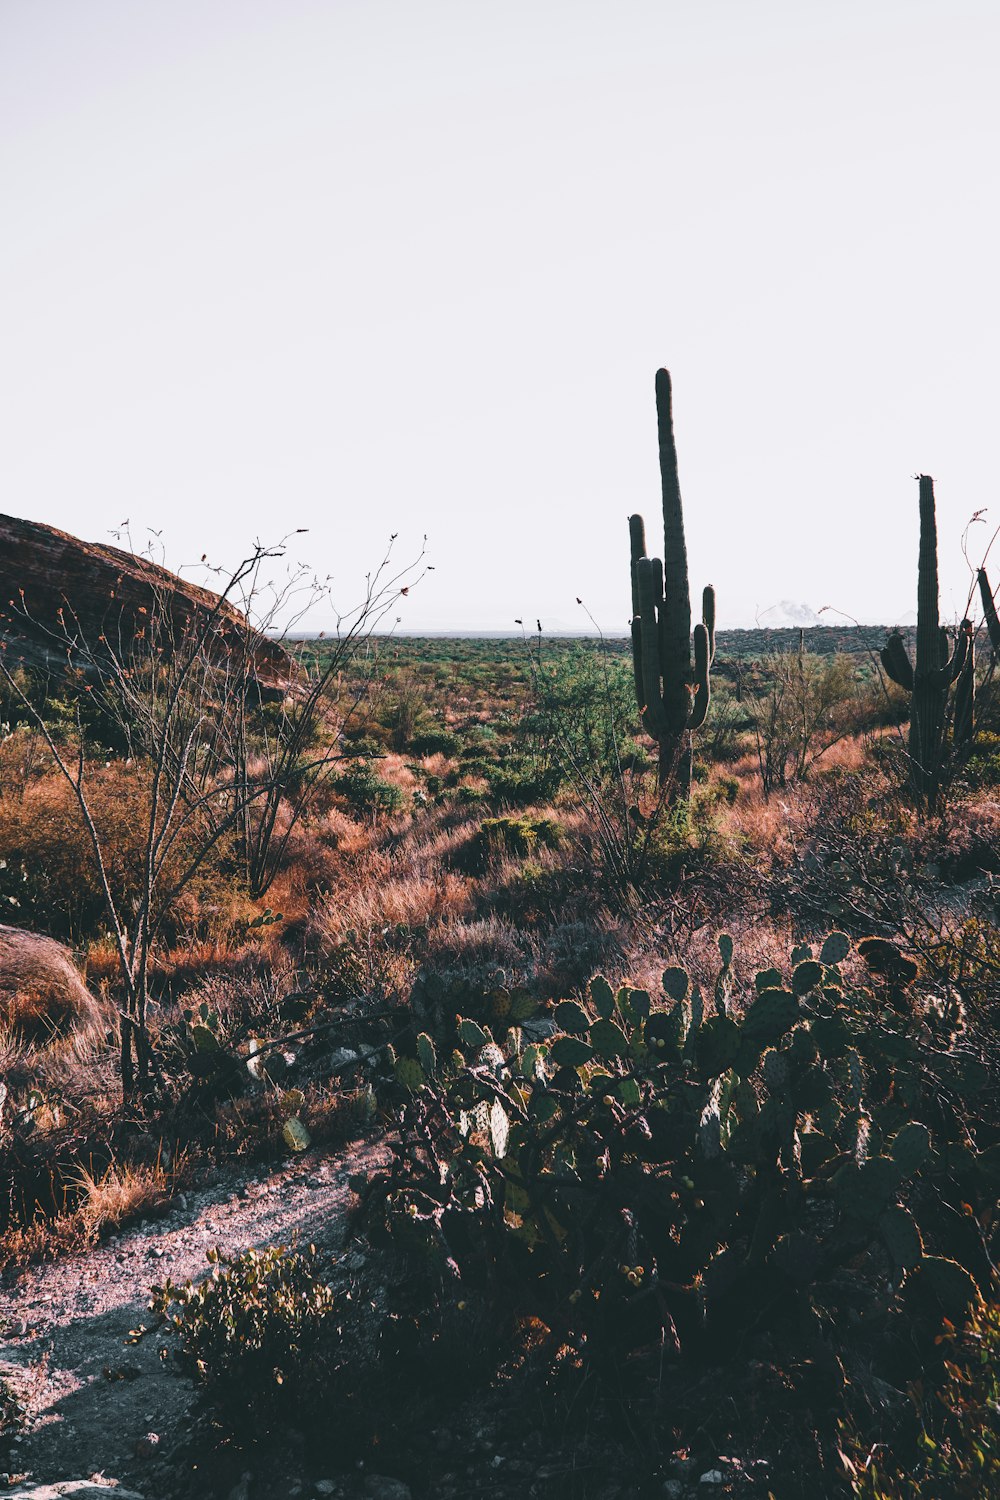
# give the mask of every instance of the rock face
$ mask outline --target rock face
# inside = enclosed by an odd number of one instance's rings
[[[86,1032],[104,1024],[101,1006],[86,988],[67,948],[47,936],[0,924],[0,1025],[8,1026],[21,1037],[38,1040],[69,1031]]]
[[[68,661],[86,672],[95,672],[112,649],[119,661],[148,651],[152,643],[161,656],[174,648],[187,632],[196,631],[216,610],[207,648],[213,660],[247,660],[247,670],[259,687],[280,692],[295,677],[294,666],[282,647],[252,629],[239,609],[147,559],[106,544],[88,543],[47,525],[0,515],[0,639],[8,665],[65,669]]]

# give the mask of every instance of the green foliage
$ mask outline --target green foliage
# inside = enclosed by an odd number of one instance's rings
[[[179,1286],[169,1279],[154,1291],[151,1307],[156,1327],[167,1327],[179,1340],[178,1358],[183,1368],[202,1384],[235,1427],[264,1433],[297,1421],[303,1388],[307,1384],[323,1326],[337,1308],[337,1298],[321,1276],[315,1247],[300,1253],[280,1246],[227,1258],[214,1249],[207,1253],[213,1270],[200,1284],[189,1280]],[[148,1330],[136,1330],[136,1338]]]
[[[983,1081],[948,1037],[929,1038],[909,995],[914,975],[904,956],[883,942],[869,945],[869,983],[849,984],[840,965],[851,955],[844,934],[830,935],[816,960],[800,949],[791,975],[765,971],[749,993],[734,994],[732,939],[723,934],[711,1006],[680,966],[664,971],[665,1006],[643,991],[594,980],[588,1006],[564,1000],[555,1010],[556,1034],[528,1045],[520,1028],[460,1019],[451,1053],[436,1056],[433,1070],[406,1068],[402,1151],[391,1175],[375,1177],[364,1201],[368,1231],[496,1291],[518,1315],[538,1319],[599,1361],[613,1349],[647,1346],[664,1336],[682,1349],[735,1338],[748,1326],[824,1307],[824,1288],[864,1253],[882,1260],[888,1297],[927,1326],[976,1306],[991,1265],[982,1231],[997,1189],[991,1154],[975,1147],[969,1129]],[[956,1204],[964,1204],[962,1234],[955,1238]]]
[[[858,675],[853,659],[843,656],[816,656],[805,653],[801,646],[797,651],[777,652],[753,664],[742,679],[746,709],[752,726],[764,795],[806,778],[825,754],[855,728],[857,716]]]
[[[413,736],[409,742],[408,749],[411,754],[420,757],[427,757],[438,753],[448,756],[459,754],[460,742],[457,736],[445,730],[427,730]]]
[[[879,1444],[863,1455],[858,1452],[857,1441],[847,1443],[855,1455],[843,1454],[856,1500],[942,1500],[945,1496],[960,1500],[974,1500],[1000,1493],[1000,1305],[996,1301],[974,1308],[964,1328],[946,1322],[938,1342],[944,1357],[941,1383],[915,1380],[909,1390],[920,1420],[916,1439],[904,1457],[895,1443],[890,1447]]]
[[[538,763],[557,767],[567,779],[578,766],[602,785],[619,775],[622,758],[634,759],[639,751],[625,733],[633,711],[631,675],[626,660],[576,644],[571,649],[537,656],[533,676],[535,702],[520,726]]]
[[[1000,785],[1000,734],[978,728],[972,752],[967,759],[963,768],[963,779],[970,788],[977,789],[991,788]]]
[[[334,781],[335,788],[354,810],[365,813],[390,816],[397,814],[403,805],[404,795],[399,786],[378,776],[368,762],[355,760]]]
[[[491,798],[495,804],[524,805],[548,802],[557,794],[564,782],[564,773],[558,765],[539,765],[523,757],[512,755],[499,764],[487,766],[484,773],[488,782]]]
[[[546,817],[504,816],[484,819],[472,841],[468,851],[468,861],[473,868],[482,869],[493,854],[508,854],[524,857],[532,855],[538,848],[558,849],[565,833],[558,820]]]

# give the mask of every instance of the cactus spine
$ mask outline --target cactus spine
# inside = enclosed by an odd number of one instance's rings
[[[920,540],[919,544],[916,655],[912,664],[899,632],[893,632],[880,654],[887,676],[910,693],[910,732],[909,739],[910,785],[917,798],[932,810],[940,792],[945,759],[945,727],[948,693],[952,684],[959,680],[956,701],[954,736],[956,745],[971,742],[974,699],[974,657],[971,622],[964,619],[953,646],[947,630],[940,626],[935,502],[932,477],[919,475]]]
[[[647,556],[643,517],[637,514],[629,518],[631,549],[633,658],[637,701],[644,729],[659,744],[659,779],[674,801],[689,796],[691,773],[691,733],[704,723],[710,703],[710,669],[715,655],[715,595],[711,586],[703,591],[702,622],[694,627],[692,660],[691,608],[683,518],[672,417],[671,378],[664,368],[656,374],[656,399],[664,526],[663,560]]]

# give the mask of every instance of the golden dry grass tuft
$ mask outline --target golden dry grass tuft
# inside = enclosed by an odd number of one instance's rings
[[[0,1023],[25,1039],[41,1042],[72,1032],[95,1033],[106,1025],[105,1008],[87,989],[68,949],[44,935],[7,926],[0,926]]]

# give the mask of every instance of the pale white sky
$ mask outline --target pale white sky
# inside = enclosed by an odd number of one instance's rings
[[[493,628],[521,616],[582,625],[578,594],[607,628],[624,626],[629,608],[627,514],[638,508],[659,536],[653,373],[671,367],[693,589],[715,582],[722,624],[744,624],[783,598],[890,622],[915,608],[917,471],[937,477],[944,609],[961,610],[968,577],[958,544],[968,516],[983,505],[1000,524],[996,439],[1000,392],[1000,5],[980,0],[220,0],[0,0],[0,508],[101,540],[127,516],[135,538],[163,527],[168,562],[238,559],[248,542],[307,526],[301,550],[349,601],[392,530],[406,553],[427,533],[435,570],[407,602],[403,628]]]

